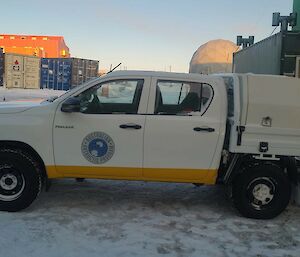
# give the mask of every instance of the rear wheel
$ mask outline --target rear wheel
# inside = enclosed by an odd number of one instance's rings
[[[291,184],[288,177],[280,167],[270,163],[271,164],[260,164],[250,168],[245,169],[242,173],[237,176],[234,181],[232,191],[234,204],[241,214],[246,217],[260,219],[268,219],[273,218],[280,214],[285,209],[289,202],[291,195]]]
[[[0,211],[10,211],[12,212],[21,210],[27,207],[34,201],[41,190],[41,175],[38,166],[31,157],[24,152],[20,150],[6,149],[0,149]]]

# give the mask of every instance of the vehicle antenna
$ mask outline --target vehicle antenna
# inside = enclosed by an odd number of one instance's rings
[[[120,63],[108,72],[106,73],[108,74],[112,72],[122,64],[123,63]]]

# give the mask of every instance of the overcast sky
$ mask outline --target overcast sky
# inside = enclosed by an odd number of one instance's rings
[[[116,65],[120,62],[128,69],[167,70],[172,66],[172,71],[187,72],[192,54],[202,44],[213,39],[227,39],[236,42],[236,36],[240,34],[245,36],[254,35],[257,41],[269,36],[272,31],[272,13],[278,11],[285,15],[292,12],[292,0],[211,0],[207,1],[197,0],[114,0],[107,1],[97,0],[30,0],[23,1],[10,0],[3,0],[0,17],[1,33],[6,34],[21,34],[62,35],[70,49],[72,56],[100,60],[100,69],[109,68],[110,64]]]

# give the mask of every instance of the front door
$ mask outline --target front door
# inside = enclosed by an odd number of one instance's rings
[[[199,82],[195,82],[188,80],[177,80],[165,78],[153,78],[152,81],[149,105],[153,115],[146,116],[146,123],[144,143],[144,177],[148,179],[167,181],[171,181],[201,183],[213,184],[216,179],[218,164],[212,164],[219,138],[221,122],[220,123],[221,104],[218,98],[218,94],[214,94],[213,86],[207,81]]]
[[[147,105],[147,99],[145,91],[149,86],[151,80],[146,78],[128,79],[123,79],[111,80],[97,84],[92,87],[75,96],[80,100],[81,105],[80,112],[76,113],[65,113],[61,111],[59,106],[56,114],[53,131],[54,137],[54,152],[56,167],[56,172],[66,177],[103,178],[134,178],[141,177],[142,173],[143,149],[143,137],[145,122],[145,115],[139,115],[140,112],[144,113]]]

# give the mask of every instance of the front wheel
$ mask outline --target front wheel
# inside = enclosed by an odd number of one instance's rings
[[[233,183],[232,193],[234,203],[239,212],[246,217],[260,219],[270,219],[275,217],[283,211],[289,203],[291,195],[291,184],[288,177],[279,166],[271,164],[260,164],[250,168],[247,168],[240,174],[236,177]]]
[[[8,149],[0,149],[0,211],[8,211],[13,212],[21,210],[27,207],[34,201],[41,190],[41,176],[39,170],[37,166],[31,157],[24,152],[20,150]]]

